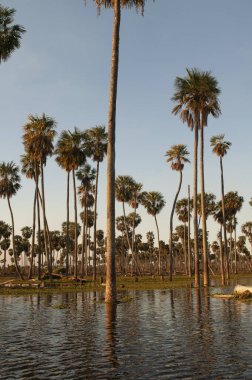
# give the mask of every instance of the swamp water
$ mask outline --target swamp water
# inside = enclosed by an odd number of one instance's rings
[[[133,300],[112,307],[101,302],[104,293],[74,293],[20,296],[0,296],[0,379],[62,379],[223,379],[252,379],[252,339],[251,335],[252,317],[252,304],[231,300],[210,298],[207,291],[187,288],[161,291],[138,291],[127,293]]]

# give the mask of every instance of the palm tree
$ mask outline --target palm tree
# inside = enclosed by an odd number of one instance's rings
[[[226,223],[226,214],[225,205],[224,194],[225,196],[224,187],[223,165],[223,164],[222,160],[224,156],[225,155],[226,155],[231,145],[231,142],[227,141],[224,140],[225,134],[220,134],[222,135],[217,135],[212,137],[210,140],[210,144],[212,148],[212,150],[220,159],[221,182],[222,202],[223,227],[224,237],[224,254],[226,259],[227,273],[227,278],[229,281],[229,261],[227,244]]]
[[[204,128],[207,124],[208,117],[210,114],[214,117],[218,117],[221,111],[218,100],[218,96],[220,93],[216,79],[212,76],[210,72],[201,71],[197,69],[187,69],[187,76],[184,78],[177,77],[175,81],[175,92],[172,100],[177,103],[171,112],[175,114],[180,114],[182,121],[187,123],[190,128],[194,130],[195,134],[194,145],[194,241],[195,263],[195,286],[200,286],[198,253],[197,212],[197,173],[198,151],[198,131],[200,128],[200,149],[200,163],[201,183],[202,205],[203,255],[204,253],[204,285],[209,286],[208,262],[207,245],[207,236],[204,197],[205,190],[204,179]]]
[[[224,198],[228,216],[234,229],[234,260],[235,262],[234,267],[234,271],[236,275],[237,273],[237,259],[236,238],[236,229],[237,221],[236,214],[241,210],[244,200],[243,196],[239,196],[237,191],[231,191],[226,194]],[[230,253],[232,256],[232,253],[230,249]]]
[[[141,192],[143,184],[135,182],[132,185],[132,195],[130,201],[129,199],[129,204],[134,210],[134,212],[132,214],[132,251],[134,255],[134,243],[135,239],[136,215],[137,215],[136,211],[138,207],[139,203],[141,199],[142,194]]]
[[[84,276],[84,252],[85,254],[85,270],[87,276],[87,269],[87,213],[89,208],[93,206],[94,202],[93,191],[93,182],[96,177],[96,170],[89,165],[90,164],[86,164],[80,169],[76,173],[77,178],[81,181],[81,186],[78,187],[78,194],[80,199],[81,205],[84,210],[81,214],[81,218],[83,223],[82,248],[82,261],[81,272],[83,278]]]
[[[97,227],[96,229],[97,217],[96,218],[97,210],[97,203],[98,189],[99,167],[100,164],[103,160],[107,150],[107,134],[105,131],[105,126],[97,126],[90,129],[85,133],[85,140],[84,144],[86,147],[88,153],[92,158],[95,163],[96,161],[96,174],[95,191],[94,214],[94,234],[93,239],[94,243],[93,260],[93,280],[96,281],[96,243],[97,245],[96,233]]]
[[[189,230],[189,224],[188,227],[188,241],[187,248],[188,246],[188,251],[187,253],[186,242],[186,237],[185,239],[186,233],[186,224],[189,220],[190,222],[191,214],[192,202],[186,198],[184,198],[177,201],[176,204],[175,208],[177,216],[179,221],[183,222],[184,226],[184,239],[183,237],[184,245],[185,265],[185,273],[189,274],[190,278],[191,276],[191,257],[190,246],[189,239],[190,241]]]
[[[225,276],[224,263],[222,245],[223,247],[222,238],[222,234],[223,220],[223,216],[222,203],[221,201],[216,204],[215,211],[213,214],[213,218],[220,224],[220,230],[218,234],[218,236],[220,243],[220,269],[222,280],[222,285],[225,285]]]
[[[114,11],[114,16],[112,40],[112,52],[110,78],[109,108],[108,115],[108,136],[107,159],[107,249],[106,262],[107,266],[106,281],[106,302],[116,302],[116,284],[115,261],[115,142],[116,120],[117,83],[118,79],[119,55],[119,44],[121,9],[121,7],[126,8],[134,7],[141,10],[143,15],[143,13],[146,0],[94,0],[99,12],[102,7],[109,8],[113,7]]]
[[[10,198],[14,196],[21,187],[20,183],[19,168],[12,161],[7,163],[3,162],[0,165],[0,198],[7,199],[9,210],[10,210],[12,226],[12,245],[14,260],[15,265],[17,273],[22,280],[23,276],[18,265],[14,239],[15,234],[14,219],[13,213],[10,202]]]
[[[252,222],[249,221],[242,225],[242,226],[241,230],[248,239],[251,246],[251,251],[250,255],[252,255]]]
[[[74,204],[75,226],[74,263],[74,277],[77,277],[77,266],[78,260],[77,256],[78,252],[77,241],[78,234],[77,233],[77,205],[76,188],[75,173],[78,168],[85,163],[86,159],[86,153],[83,147],[83,134],[75,127],[73,132],[67,131],[62,131],[55,150],[56,155],[56,160],[60,166],[64,168],[68,172],[67,185],[67,238],[66,240],[68,245],[69,237],[69,173],[72,172]],[[66,264],[68,267],[68,256],[66,259]]]
[[[4,250],[3,268],[3,272],[5,275],[6,265],[6,252],[10,246],[10,241],[9,237],[11,236],[12,230],[11,226],[10,226],[6,223],[4,221],[0,221],[0,248]],[[3,237],[3,240],[1,240],[2,239]]]
[[[159,214],[165,205],[165,201],[163,196],[160,192],[156,192],[152,191],[154,192],[143,192],[142,194],[141,203],[145,208],[146,209],[148,214],[152,215],[154,217],[157,230],[159,252],[158,271],[160,275],[161,273],[161,249],[160,244],[159,229],[157,221],[157,214]]]
[[[20,41],[22,36],[25,32],[25,28],[19,25],[15,24],[16,25],[11,25],[14,20],[15,9],[12,8],[4,7],[0,4],[0,63],[7,60],[11,55],[14,50],[20,48]]]
[[[49,240],[49,233],[47,233],[48,228],[46,220],[45,193],[44,188],[44,166],[46,165],[47,157],[52,156],[54,147],[53,146],[53,141],[56,134],[55,127],[56,127],[56,123],[54,119],[47,116],[43,113],[41,117],[30,115],[28,117],[28,122],[23,126],[24,132],[23,137],[23,141],[26,153],[29,155],[31,160],[38,164],[41,178],[42,202],[43,222],[44,232],[45,250],[47,261],[48,271],[50,274],[52,270],[51,265],[51,256]],[[37,202],[39,202],[39,198],[37,198]]]
[[[41,260],[41,253],[40,230],[40,213],[39,202],[36,201],[39,197],[38,185],[39,169],[38,164],[33,160],[32,160],[28,153],[21,155],[21,172],[29,179],[33,179],[35,182],[35,190],[33,208],[33,217],[32,238],[31,253],[30,266],[30,270],[28,275],[28,279],[30,279],[32,275],[33,262],[34,254],[35,240],[36,218],[36,207],[37,205],[38,223],[38,254],[39,258],[38,263],[39,263],[38,267],[38,276],[40,280],[41,274],[41,266],[40,268]]]
[[[173,228],[173,218],[176,204],[178,196],[179,195],[182,183],[182,179],[183,177],[182,173],[184,166],[185,163],[189,163],[190,162],[188,158],[189,154],[186,145],[180,144],[176,145],[173,145],[166,153],[167,158],[167,162],[171,162],[171,166],[172,170],[179,171],[180,175],[180,179],[178,189],[175,196],[174,200],[170,217],[170,243],[169,247],[170,255],[170,273],[169,278],[171,282],[172,280],[173,268],[173,248],[172,244],[173,244],[172,240]]]

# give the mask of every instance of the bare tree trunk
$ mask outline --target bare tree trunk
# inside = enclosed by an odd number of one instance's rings
[[[169,246],[170,256],[170,267],[169,280],[172,281],[173,277],[173,242],[172,238],[173,230],[173,218],[176,204],[179,193],[181,188],[182,182],[182,170],[180,170],[180,179],[178,189],[174,200],[172,209],[170,217],[170,242]],[[160,269],[159,267],[159,271],[160,273]],[[160,266],[160,263],[159,264]]]
[[[74,203],[74,207],[75,233],[74,253],[74,277],[77,278],[78,273],[78,252],[77,233],[77,204],[76,189],[75,176],[75,172],[74,167],[72,170],[73,186]]]
[[[30,267],[28,277],[28,279],[31,279],[32,275],[33,264],[34,258],[34,250],[35,238],[36,220],[36,188],[35,191],[34,197],[33,214],[33,219],[32,236],[31,253]]]
[[[222,224],[220,227],[219,241],[220,247],[220,269],[222,281],[222,285],[225,285],[225,279],[224,262],[223,257],[222,240]]]
[[[99,161],[97,161],[96,181],[95,188],[95,193],[94,212],[94,229],[93,238],[94,242],[93,261],[93,280],[96,281],[96,243],[97,245],[96,238],[96,234],[97,226],[96,228],[97,220],[97,201],[98,187],[99,169]]]
[[[15,246],[15,242],[14,238],[15,234],[14,223],[14,219],[9,197],[7,197],[8,204],[11,216],[12,226],[12,241],[13,251],[14,261],[17,273],[19,277],[23,280],[24,280],[23,276],[19,267],[17,260],[17,258]]]
[[[67,221],[66,219],[67,224],[66,245],[66,274],[68,277],[69,273],[69,185],[70,177],[70,173],[68,170],[67,175],[67,198],[66,202],[67,214]]]
[[[120,13],[120,0],[114,0],[114,21],[112,43],[112,56],[111,63],[110,86],[108,122],[108,136],[107,159],[107,249],[106,262],[107,266],[106,283],[106,297],[105,295],[106,302],[116,302],[116,283],[115,260],[115,141],[116,119],[117,80],[118,80],[119,52]]]
[[[204,269],[203,274],[203,282],[204,286],[209,286],[209,276],[208,261],[207,240],[206,216],[205,209],[205,192],[204,171],[204,132],[203,115],[201,111],[200,120],[200,163],[201,185],[201,204],[202,224],[202,228],[203,250],[203,265]]]
[[[236,238],[237,238],[236,235],[236,219],[234,214],[234,262],[235,260],[234,267],[234,273],[237,274],[237,253]]]
[[[188,274],[190,278],[192,275],[191,258],[191,248],[190,231],[191,222],[190,213],[190,185],[188,185]]]
[[[226,224],[225,206],[224,195],[225,195],[224,190],[224,184],[223,169],[222,158],[220,155],[220,161],[221,179],[221,183],[222,201],[222,206],[223,224],[224,242],[224,256],[226,261],[226,265],[227,279],[228,281],[230,279],[229,266],[229,257],[227,243]]]
[[[46,225],[46,219],[45,202],[44,183],[43,164],[41,160],[40,164],[41,176],[41,182],[42,200],[42,204],[43,222],[43,229],[45,245],[45,250],[47,261],[47,266],[49,274],[52,272],[51,263],[51,252],[49,252],[48,235],[47,236]]]
[[[195,286],[196,288],[200,286],[200,282],[199,263],[198,240],[198,233],[197,212],[197,190],[198,174],[197,170],[198,166],[198,116],[196,113],[195,118],[195,122],[194,131],[195,135],[194,142],[194,193],[193,198],[194,220],[194,254],[195,276]]]

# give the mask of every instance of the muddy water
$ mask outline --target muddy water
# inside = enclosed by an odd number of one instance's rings
[[[37,295],[17,297],[13,296],[0,296],[0,379],[149,379],[252,379],[252,339],[251,335],[252,317],[252,305],[235,301],[211,298],[207,292],[190,289],[178,289],[163,291],[145,291],[128,293],[134,298],[129,302],[112,307],[100,302],[103,295],[98,293],[73,293],[41,296]]]

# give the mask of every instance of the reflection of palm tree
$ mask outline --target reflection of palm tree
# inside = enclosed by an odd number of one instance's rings
[[[7,163],[3,162],[0,165],[0,198],[6,198],[7,200],[11,216],[12,226],[12,246],[15,266],[17,272],[21,279],[23,279],[23,277],[17,262],[17,255],[15,247],[14,239],[15,233],[14,222],[14,218],[13,213],[10,202],[10,198],[15,195],[20,188],[21,187],[20,183],[19,168],[12,162]]]
[[[116,329],[116,317],[117,319],[116,312],[117,304],[115,303],[106,303],[105,306],[105,325],[106,331],[107,345],[107,349],[105,349],[105,355],[107,352],[108,356],[108,359],[112,365],[113,368],[116,368],[118,365],[118,360],[116,354],[116,338],[117,334]]]
[[[137,9],[141,9],[143,14],[145,0],[118,0],[100,0],[96,2],[99,11],[102,6],[109,8],[113,7],[114,11],[114,20],[112,40],[112,53],[110,77],[109,111],[108,112],[108,138],[107,161],[107,251],[106,260],[107,264],[106,281],[106,302],[114,302],[116,299],[116,284],[115,261],[115,142],[116,120],[117,83],[118,78],[119,56],[119,40],[120,28],[121,6],[127,8],[135,7]]]
[[[226,224],[226,214],[225,205],[224,194],[225,196],[224,187],[223,165],[223,164],[222,160],[224,156],[225,155],[226,155],[232,143],[224,140],[225,135],[223,133],[222,135],[218,135],[214,136],[210,139],[210,143],[213,151],[220,159],[221,181],[222,203],[223,224],[224,240],[224,254],[226,258],[227,272],[227,278],[229,281],[229,261],[227,245]]]
[[[182,173],[184,166],[185,163],[189,163],[190,162],[188,158],[189,153],[187,149],[186,145],[180,144],[176,145],[173,145],[166,153],[167,158],[167,162],[171,162],[171,166],[172,170],[179,171],[180,175],[180,179],[178,189],[174,200],[172,209],[170,217],[170,244],[169,248],[170,254],[170,281],[172,281],[173,273],[173,248],[172,244],[173,244],[172,240],[173,228],[173,217],[177,200],[181,187],[182,183],[182,179],[183,177]]]
[[[85,136],[86,138],[84,143],[87,149],[88,154],[92,157],[93,161],[96,162],[96,174],[95,191],[94,214],[94,234],[93,238],[94,242],[93,261],[93,280],[96,281],[96,234],[97,226],[96,228],[97,216],[97,203],[98,189],[99,167],[100,164],[103,160],[107,150],[107,134],[104,126],[97,126],[90,129],[86,132]]]
[[[182,121],[187,123],[190,128],[194,130],[195,134],[194,145],[194,244],[195,266],[195,286],[200,286],[199,267],[197,221],[197,172],[198,150],[198,130],[200,129],[201,144],[200,161],[201,183],[202,205],[203,252],[204,256],[204,285],[208,287],[209,281],[208,268],[207,241],[206,234],[207,236],[205,215],[204,196],[205,191],[204,188],[204,128],[207,124],[207,120],[210,113],[214,117],[218,117],[220,113],[220,109],[217,96],[218,96],[220,92],[216,79],[208,72],[203,72],[196,69],[187,69],[187,76],[184,78],[177,77],[175,81],[175,93],[172,100],[177,103],[172,112],[175,114],[180,114]]]
[[[0,38],[0,63],[7,60],[15,49],[18,49],[20,46],[20,42],[22,35],[25,31],[24,27],[17,25],[11,25],[13,22],[13,17],[16,11],[12,8],[4,7],[0,4],[0,27],[1,31]]]
[[[146,209],[148,214],[152,215],[154,217],[156,225],[158,238],[159,254],[158,272],[161,274],[161,253],[160,244],[159,229],[157,221],[157,214],[159,214],[161,210],[162,210],[166,203],[162,194],[158,192],[143,192],[142,194],[141,203]]]

